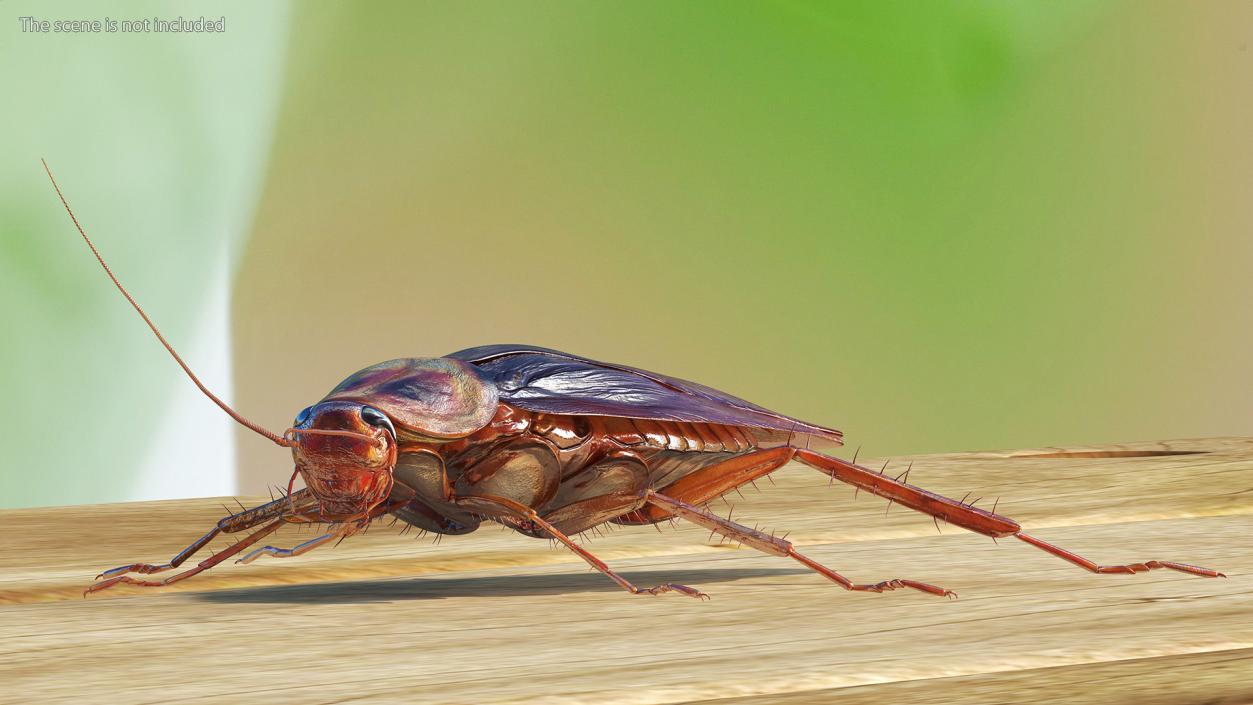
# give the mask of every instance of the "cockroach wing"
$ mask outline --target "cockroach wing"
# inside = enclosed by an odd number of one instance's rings
[[[484,427],[495,415],[498,404],[497,389],[474,366],[463,361],[446,358],[405,358],[383,362],[361,370],[347,378],[328,394],[322,401],[351,401],[378,408],[389,416],[401,437],[414,440],[462,438]]]
[[[745,426],[808,435],[838,444],[842,441],[842,432],[782,415],[707,386],[623,365],[600,362],[550,349],[523,345],[490,345],[459,351],[446,357],[472,363],[495,384],[501,401],[527,410],[545,413],[596,415]]]

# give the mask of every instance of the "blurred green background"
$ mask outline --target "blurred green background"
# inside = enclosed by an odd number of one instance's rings
[[[798,417],[837,427],[874,455],[1249,433],[1250,273],[1253,269],[1251,5],[1242,1],[1145,5],[1127,2],[785,2],[160,4],[1,5],[13,17],[226,16],[224,35],[29,35],[13,20],[0,48],[5,76],[2,286],[5,455],[0,504],[16,506],[255,491],[288,479],[287,454],[246,431],[236,431],[194,390],[104,279],[74,234],[37,163],[45,155],[107,258],[201,375],[252,418],[277,430],[351,371],[393,356],[434,356],[486,342],[529,342],[697,380]]]

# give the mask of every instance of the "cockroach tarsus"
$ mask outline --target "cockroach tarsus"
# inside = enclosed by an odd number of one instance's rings
[[[213,529],[163,564],[135,563],[102,572],[84,594],[118,585],[161,586],[184,580],[233,557],[244,564],[262,557],[289,558],[351,536],[384,515],[436,536],[474,532],[484,520],[494,521],[525,535],[557,541],[631,594],[673,593],[708,599],[702,591],[672,582],[645,589],[635,586],[570,537],[601,526],[654,524],[682,519],[761,552],[797,561],[848,590],[878,592],[907,588],[951,598],[955,592],[928,583],[898,578],[860,585],[799,552],[790,541],[712,513],[708,503],[795,460],[854,487],[934,518],[992,538],[1011,536],[1094,573],[1135,573],[1164,568],[1207,577],[1226,577],[1217,571],[1166,560],[1103,566],[1023,532],[1013,519],[907,484],[909,469],[896,477],[826,454],[812,448],[842,445],[842,432],[788,417],[708,387],[648,371],[527,345],[491,345],[463,350],[443,357],[396,359],[370,366],[348,377],[320,401],[300,411],[291,427],[278,435],[243,417],[203,385],[115,276],[79,223],[45,162],[44,167],[74,225],[111,280],[199,389],[237,422],[292,452],[295,467],[287,490],[268,503],[224,517]],[[328,531],[290,548],[254,545],[288,523],[330,524]],[[175,570],[219,535],[247,532],[243,539],[187,569],[157,581],[133,577]],[[304,489],[293,490],[297,475],[305,481]]]

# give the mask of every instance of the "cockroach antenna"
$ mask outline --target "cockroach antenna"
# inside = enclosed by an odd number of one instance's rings
[[[212,401],[238,423],[281,446],[288,447],[294,446],[294,441],[278,435],[248,420],[210,391],[193,372],[162,334],[142,308],[115,276],[92,241],[87,235],[76,217],[45,160],[41,159],[44,168],[51,181],[58,196],[76,228],[99,263],[120,292],[137,312],[177,363],[196,386]]]

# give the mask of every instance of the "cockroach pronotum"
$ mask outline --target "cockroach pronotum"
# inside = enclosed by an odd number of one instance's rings
[[[952,598],[953,591],[907,578],[860,584],[802,554],[792,543],[713,514],[708,502],[796,460],[855,488],[991,538],[1011,536],[1094,573],[1135,573],[1162,568],[1208,577],[1226,577],[1217,570],[1158,560],[1104,566],[1023,532],[1016,521],[967,503],[940,496],[878,471],[815,450],[843,445],[840,431],[791,418],[705,386],[635,368],[527,345],[487,345],[436,358],[395,359],[370,366],[349,376],[321,400],[299,412],[292,425],[280,436],[244,418],[202,384],[114,275],[83,230],[45,162],[44,167],[75,226],[107,274],[196,386],[237,422],[292,452],[295,465],[285,496],[226,518],[164,564],[135,563],[104,571],[84,594],[118,585],[161,586],[184,580],[243,552],[287,523],[328,524],[330,531],[291,548],[261,546],[236,559],[244,564],[263,556],[292,557],[353,534],[384,515],[436,534],[466,534],[488,519],[531,537],[555,539],[631,594],[677,593],[703,599],[709,596],[690,586],[668,583],[649,588],[636,587],[570,537],[608,522],[633,526],[682,518],[765,553],[796,560],[847,590],[878,592],[906,588]],[[221,533],[249,532],[243,539],[191,568],[160,580],[134,578],[176,569]],[[297,475],[306,488],[293,490]]]

